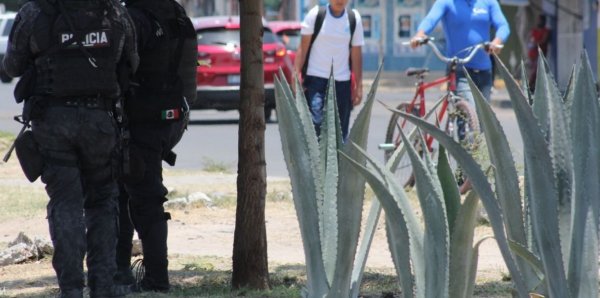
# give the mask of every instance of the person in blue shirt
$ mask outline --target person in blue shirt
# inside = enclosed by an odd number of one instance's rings
[[[492,52],[498,54],[501,46],[507,39],[510,33],[510,28],[497,0],[437,0],[419,26],[416,33],[411,40],[411,45],[414,49],[419,45],[418,40],[424,38],[433,31],[438,22],[442,21],[444,33],[446,38],[446,56],[451,57],[464,57],[470,52],[461,50],[486,41],[490,41],[489,53],[485,53],[482,49],[469,63],[463,65],[485,98],[489,101],[493,82],[492,77],[492,62],[488,54]],[[460,67],[457,72],[457,93],[474,105],[474,101],[464,71]],[[493,27],[494,33],[493,39],[490,32]]]

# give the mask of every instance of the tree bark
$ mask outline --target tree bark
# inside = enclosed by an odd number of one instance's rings
[[[264,112],[264,81],[262,39],[263,34],[262,17],[263,0],[240,0],[241,70],[240,111],[238,157],[237,200],[236,220],[233,249],[233,262],[232,285],[235,289],[245,287],[255,289],[269,289],[269,283],[265,215],[266,175],[266,168],[264,144],[265,123]]]

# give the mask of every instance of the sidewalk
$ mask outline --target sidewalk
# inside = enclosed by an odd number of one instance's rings
[[[399,92],[413,92],[416,79],[413,77],[406,76],[404,72],[393,71],[386,71],[381,74],[378,88],[383,88],[389,90],[396,90]],[[503,81],[504,80],[496,79],[491,97],[491,106],[499,108],[511,108],[511,103]],[[367,92],[370,87],[373,83],[376,73],[377,72],[363,72],[363,85],[364,92]],[[430,71],[428,75],[428,79],[438,78],[444,75],[446,71]]]

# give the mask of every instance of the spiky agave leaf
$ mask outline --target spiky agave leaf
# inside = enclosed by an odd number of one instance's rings
[[[343,173],[338,184],[338,219],[339,231],[343,231],[338,234],[338,243],[343,244],[338,246],[338,250],[336,264],[336,269],[332,286],[331,297],[348,297],[350,294],[350,287],[352,275],[352,268],[358,245],[365,188],[365,178],[359,173],[352,170],[353,166],[347,162],[340,161],[339,166],[339,173]],[[383,65],[381,64],[376,75],[373,83],[362,108],[358,114],[350,130],[348,138],[341,151],[353,158],[361,164],[365,164],[365,159],[351,143],[357,144],[361,148],[367,148],[367,144],[372,108]]]
[[[325,100],[323,121],[321,126],[320,147],[321,172],[324,181],[323,186],[323,203],[319,213],[320,217],[321,239],[323,250],[323,257],[325,264],[325,268],[329,283],[332,284],[335,271],[338,243],[338,221],[337,198],[339,169],[338,158],[338,148],[341,148],[341,134],[339,124],[339,119],[335,89],[335,81],[333,77],[333,65],[328,83],[328,89]]]
[[[552,166],[548,144],[545,139],[539,124],[521,89],[502,62],[496,56],[496,63],[505,82],[521,132],[524,146],[524,154],[527,168],[526,177],[531,188],[530,192],[533,233],[540,249],[540,253],[548,279],[549,292],[551,297],[568,297],[568,288],[561,254],[558,221],[558,197],[554,175],[548,175],[548,171]]]
[[[583,235],[585,242],[581,256],[576,258],[583,260],[582,273],[579,280],[574,280],[576,281],[569,280],[573,287],[577,286],[577,288],[572,297],[594,297],[599,294],[598,277],[598,271],[599,269],[598,262],[594,261],[598,258],[598,227],[596,223],[597,219],[593,214],[594,213],[590,208],[586,217],[586,226]]]
[[[530,91],[530,84],[536,82],[530,82],[528,81],[528,77],[526,65],[524,60],[522,59],[521,59],[520,63],[520,67],[521,73],[520,71],[521,81],[521,87],[522,89],[527,91],[527,96],[530,104],[531,104],[533,100],[532,95]]]
[[[496,240],[509,270],[513,278],[519,297],[527,297],[527,290],[520,272],[509,249],[502,219],[503,215],[493,192],[487,180],[487,178],[473,158],[466,150],[443,131],[431,124],[415,116],[396,110],[392,110],[413,123],[423,130],[432,135],[453,155],[471,181],[474,189],[477,191],[484,206],[488,214]]]
[[[558,208],[559,232],[563,257],[563,262],[567,264],[567,258],[569,254],[569,235],[571,232],[571,199],[573,183],[573,153],[569,123],[569,119],[562,96],[552,75],[548,69],[545,60],[542,54],[540,61],[544,61],[538,65],[538,79],[536,89],[536,98],[533,108],[534,112],[539,119],[546,119],[547,123],[542,128],[550,145],[550,151],[556,179],[558,195]]]
[[[507,234],[510,239],[523,245],[527,245],[523,217],[523,213],[518,180],[518,175],[507,138],[500,123],[489,105],[470,77],[468,75],[468,81],[471,87],[476,106],[477,115],[483,128],[491,163],[494,169],[496,189],[497,196],[504,215],[504,223],[507,228]]]
[[[299,80],[297,74],[294,73],[293,79],[297,87],[294,93],[285,79],[285,75],[280,67],[279,72],[279,79],[286,82],[285,84],[281,84],[283,91],[289,99],[297,112],[300,119],[301,128],[304,132],[304,135],[309,136],[306,140],[308,144],[308,153],[310,157],[311,166],[313,169],[313,174],[314,182],[317,188],[314,199],[318,202],[319,205],[322,204],[323,196],[323,181],[321,171],[319,171],[319,150],[318,139],[316,136],[316,132],[312,120],[312,116],[309,110],[307,102]]]
[[[449,241],[449,236],[445,206],[442,195],[439,181],[436,181],[437,176],[431,174],[430,167],[426,164],[428,161],[427,152],[423,152],[424,159],[421,158],[402,131],[400,131],[404,143],[407,144],[407,152],[410,158],[416,182],[416,187],[425,225],[424,243],[425,271],[425,297],[447,297],[448,293]],[[423,148],[426,148],[423,143]]]
[[[481,239],[476,242],[473,248],[471,265],[469,278],[470,282],[468,282],[468,287],[466,291],[466,296],[463,297],[473,297],[474,287],[475,285],[477,268],[478,264],[479,250],[480,245],[486,240],[490,238],[494,238],[492,236],[488,236]]]
[[[306,135],[306,131],[302,124],[301,116],[292,98],[285,95],[284,88],[289,88],[288,84],[277,79],[275,84],[276,92],[276,106],[282,143],[282,148],[290,176],[292,191],[304,247],[307,271],[307,296],[312,297],[323,297],[327,292],[329,288],[323,264],[319,233],[317,203],[314,197],[318,188],[315,184],[314,174],[316,170],[310,152],[316,152],[316,133]]]
[[[574,95],[571,107],[571,130],[573,146],[574,176],[574,203],[572,211],[571,242],[568,269],[568,280],[572,297],[591,297],[598,294],[598,275],[597,264],[591,264],[590,260],[586,258],[586,248],[597,243],[589,243],[597,240],[597,235],[591,235],[591,233],[597,232],[599,211],[600,185],[600,157],[598,153],[598,147],[600,140],[600,118],[598,99],[595,83],[587,55],[584,53],[578,66],[574,88]],[[591,230],[588,226],[587,220],[593,214],[594,224]],[[590,285],[590,279],[595,280],[594,285]],[[588,291],[596,289],[593,294]],[[593,259],[597,258],[597,252]],[[549,278],[549,283],[553,282]],[[595,268],[595,272],[591,272]]]
[[[471,275],[475,275],[476,270],[472,270],[474,261],[476,269],[478,259],[473,257],[474,253],[473,241],[477,215],[477,208],[479,204],[479,198],[475,191],[470,191],[467,196],[463,204],[459,206],[458,215],[456,218],[456,222],[451,231],[450,249],[449,280],[449,297],[458,298],[473,296],[467,293],[470,287],[470,283],[475,283],[475,280],[471,280]]]
[[[351,286],[350,297],[356,298],[359,295],[360,287],[367,259],[369,249],[372,243],[381,212],[381,205],[377,199],[372,201],[365,224],[364,237],[357,252],[357,256],[354,262],[351,281]]]
[[[404,190],[397,182],[395,178],[391,172],[380,165],[363,151],[364,154],[372,168],[368,169],[354,161],[349,156],[342,154],[357,171],[364,175],[367,181],[373,190],[386,213],[386,218],[389,222],[391,236],[389,240],[390,244],[390,250],[401,252],[399,263],[395,263],[396,269],[399,276],[405,297],[412,297],[414,288],[410,285],[414,285],[416,293],[416,297],[423,297],[425,290],[424,280],[425,280],[423,241],[423,232],[418,219],[417,219]],[[411,276],[410,266],[406,259],[406,253],[410,252],[409,256],[412,263],[415,277]],[[384,176],[379,176],[380,172]]]
[[[539,280],[543,280],[545,275],[544,270],[543,263],[535,253],[531,252],[528,248],[517,242],[513,241],[509,241],[510,248],[516,254],[520,256],[520,257],[531,265],[531,267],[537,275]]]
[[[565,93],[564,94],[563,100],[567,106],[567,110],[570,110],[570,106],[573,101],[573,92],[575,76],[575,65],[574,65],[571,70],[571,74],[570,74]]]
[[[402,289],[411,289],[402,291],[404,298],[413,298],[414,277],[410,269],[410,264],[409,241],[400,238],[408,236],[405,228],[397,226],[390,227],[388,219],[386,222],[386,231],[389,247]],[[373,200],[365,229],[365,234],[357,255],[354,265],[352,281],[352,292],[351,297],[358,297],[359,289],[367,258],[367,254],[363,252],[368,251],[370,246],[376,229],[376,225],[382,208],[379,200]],[[400,143],[386,164],[386,168],[391,172],[393,172],[398,163],[400,157],[404,155],[406,151],[404,143]],[[425,120],[434,114],[435,109],[441,102],[441,100],[434,105],[434,109],[430,110],[425,116]],[[417,130],[415,126],[408,135],[409,140],[413,140],[416,135]],[[383,180],[384,173],[378,172],[376,168],[371,168],[376,176]]]
[[[446,209],[449,231],[453,231],[456,218],[457,218],[461,203],[460,204],[461,198],[456,180],[454,176],[454,172],[450,166],[444,147],[440,145],[438,153],[437,174],[442,188]]]
[[[410,257],[408,241],[402,239],[404,234],[403,227],[394,226],[389,224],[390,220],[386,220],[386,233],[393,261],[403,289],[413,289],[415,283],[413,274],[410,271]],[[386,168],[391,172],[395,171],[401,159],[406,152],[405,142],[401,142],[386,163]],[[437,110],[445,98],[440,98],[426,114],[423,119],[429,119]],[[423,284],[423,278],[419,278],[419,284],[416,288],[420,296],[424,295]],[[408,135],[408,139],[413,141],[417,134],[417,127],[413,127],[412,131]],[[416,270],[421,272],[417,272],[417,276],[423,276],[424,269],[421,265]],[[402,291],[405,297],[412,297],[413,291]],[[382,105],[389,108],[386,104],[380,101]],[[457,188],[455,181],[452,187]],[[383,172],[378,174],[384,176]],[[380,212],[380,206],[377,212]]]

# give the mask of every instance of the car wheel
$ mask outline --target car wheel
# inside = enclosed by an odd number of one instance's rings
[[[4,83],[10,83],[12,81],[12,77],[8,76],[4,70],[0,67],[0,81]]]

